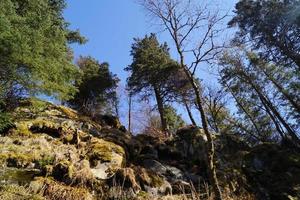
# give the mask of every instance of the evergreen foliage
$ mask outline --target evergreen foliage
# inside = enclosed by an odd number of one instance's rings
[[[84,38],[82,38],[78,32],[76,33],[68,29],[68,25],[64,18],[62,13],[65,6],[65,0],[2,0],[0,6],[0,86],[1,90],[0,95],[1,98],[10,98],[13,96],[28,94],[41,94],[52,95],[60,99],[70,99],[77,89],[72,85],[74,79],[78,74],[78,69],[72,64],[71,51],[68,46],[68,43],[78,41],[84,42]]]
[[[178,70],[178,64],[170,58],[169,49],[166,43],[160,45],[154,33],[149,36],[146,36],[142,39],[134,39],[134,42],[132,46],[131,55],[133,58],[133,63],[124,69],[130,72],[130,76],[127,80],[128,88],[133,95],[138,93],[142,94],[142,99],[147,99],[154,94],[156,99],[158,110],[160,114],[161,122],[163,131],[167,131],[167,124],[165,115],[164,110],[164,104],[169,101],[173,98],[172,90],[173,86],[171,83],[171,79],[175,74]]]
[[[184,120],[183,120],[181,115],[177,113],[176,109],[173,107],[169,105],[166,105],[164,109],[167,123],[168,125],[168,130],[173,134],[175,134],[178,129],[185,126],[186,124]]]
[[[70,105],[71,105],[77,109],[82,111],[88,114],[92,114],[104,108],[108,103],[108,102],[112,102],[117,101],[116,89],[118,84],[119,80],[116,75],[111,73],[109,70],[109,63],[100,63],[95,59],[89,56],[87,57],[80,57],[77,64],[81,72],[81,77],[76,80],[75,85],[78,89],[78,91],[75,95],[73,99],[69,101]]]

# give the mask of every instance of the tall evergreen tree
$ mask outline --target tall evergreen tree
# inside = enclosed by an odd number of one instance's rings
[[[77,63],[82,75],[77,81],[76,79],[75,85],[78,89],[78,91],[75,95],[74,98],[69,101],[69,104],[75,108],[87,114],[92,115],[102,110],[108,106],[113,108],[116,100],[117,102],[116,90],[119,80],[116,75],[110,72],[108,63],[100,63],[92,57],[88,56],[89,57],[80,57]],[[110,103],[111,105],[107,104]]]
[[[260,95],[258,100],[262,102],[266,111],[273,122],[276,126],[277,131],[284,135],[280,122],[284,129],[293,135],[299,130],[299,119],[300,71],[299,36],[300,30],[298,9],[300,5],[300,1],[296,0],[289,0],[285,1],[277,0],[241,0],[236,4],[235,15],[229,23],[231,27],[237,26],[239,28],[234,42],[240,45],[242,43],[248,47],[251,47],[252,52],[248,52],[245,58],[249,64],[248,74],[252,76],[244,78],[243,82],[252,82],[252,89],[255,89],[257,94],[260,93],[267,94],[266,96]],[[253,81],[249,81],[251,77],[257,80],[257,85],[253,84]],[[255,118],[250,121],[254,122]],[[293,137],[297,140],[297,137]]]
[[[297,19],[298,13],[298,8],[300,4],[299,0],[241,0],[236,4],[235,15],[228,25],[232,26],[237,26],[240,28],[236,39],[246,42],[250,42],[254,48],[260,50],[265,59],[271,60],[277,63],[285,64],[289,67],[294,67],[299,73],[300,65],[300,47],[299,43],[300,31],[300,27]]]
[[[177,63],[171,60],[168,47],[166,43],[160,45],[154,33],[149,36],[146,36],[142,39],[134,39],[134,43],[132,46],[131,54],[133,58],[133,63],[124,69],[130,72],[130,76],[127,80],[128,87],[132,95],[133,94],[142,93],[142,98],[148,98],[154,94],[156,101],[161,120],[161,126],[163,131],[168,132],[168,128],[165,113],[164,111],[165,103],[171,99],[172,95],[170,91],[172,86],[169,83],[169,78],[177,71],[178,67]]]
[[[68,29],[68,25],[62,14],[65,4],[65,0],[2,0],[0,4],[0,98],[8,98],[14,95],[43,93],[48,95],[52,95],[61,99],[68,99],[77,91],[73,85],[74,79],[78,74],[78,70],[72,63],[70,55],[70,50],[68,46],[69,42],[78,42],[82,43],[86,40],[81,37],[79,33]]]
[[[260,135],[269,135],[271,138],[276,131],[283,139],[287,136],[291,137],[295,143],[299,143],[299,139],[291,121],[286,118],[282,105],[278,104],[278,92],[265,78],[264,74],[259,71],[255,62],[247,61],[251,55],[244,52],[239,49],[238,50],[230,53],[225,53],[220,63],[223,65],[221,83],[233,94],[238,106],[245,115],[246,118],[251,122],[253,126]]]

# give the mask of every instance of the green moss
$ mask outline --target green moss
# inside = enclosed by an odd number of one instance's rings
[[[0,180],[2,180],[4,184],[5,183],[22,185],[26,185],[30,183],[30,181],[32,181],[35,176],[40,174],[40,172],[39,170],[29,169],[25,169],[9,168],[5,168],[0,170]]]
[[[10,156],[6,153],[1,153],[0,156],[0,160],[6,161],[6,159]]]
[[[50,155],[52,156],[48,155],[43,156],[41,159],[40,159],[35,162],[37,163],[39,168],[41,169],[48,165],[52,165],[54,162],[54,156]]]
[[[32,194],[32,190],[31,192],[29,189],[22,186],[14,185],[6,185],[0,187],[0,199],[11,200],[32,200],[45,200],[45,198],[40,195],[36,194]]]
[[[148,174],[151,180],[151,186],[154,187],[159,187],[163,185],[164,183],[164,182],[163,178],[157,175],[150,173]]]
[[[30,98],[31,108],[35,110],[36,112],[43,111],[49,106],[52,105],[48,102],[46,102],[41,100],[37,98],[33,98],[35,97],[31,98]]]
[[[144,191],[140,191],[137,195],[138,199],[148,199],[149,198],[149,194],[148,193]]]
[[[63,142],[66,143],[71,143],[73,140],[73,134],[68,134],[63,137]]]
[[[8,166],[13,167],[24,167],[28,165],[34,161],[34,155],[28,153],[16,152],[10,152],[7,154],[7,158],[6,161]]]
[[[62,106],[58,106],[59,110],[65,114],[67,116],[72,119],[77,119],[78,117],[77,111],[76,113],[74,110],[73,110],[69,108]]]
[[[20,122],[16,123],[16,128],[15,132],[17,135],[24,136],[30,136],[32,134],[30,130],[29,131],[28,122],[26,121],[22,122]]]
[[[48,119],[41,118],[37,118],[39,119],[34,119],[36,120],[32,121],[32,125],[31,128],[36,128],[43,129],[48,128],[55,129],[60,128],[57,126],[59,125],[53,122]]]
[[[111,149],[107,146],[102,144],[96,144],[92,146],[93,149],[91,153],[90,154],[90,158],[94,159],[101,160],[104,162],[108,162],[111,161],[112,157]]]
[[[4,142],[0,144],[0,150],[1,148],[0,157],[0,163],[8,165],[12,167],[24,167],[34,162],[38,168],[43,168],[43,166],[53,163],[54,159],[54,153],[48,145],[50,145],[44,138],[34,137],[14,139],[18,136],[8,138],[8,137],[3,138]],[[56,144],[50,144],[54,146]]]
[[[89,156],[92,160],[94,159],[101,160],[104,162],[108,162],[112,160],[112,152],[114,152],[120,155],[125,155],[124,149],[121,147],[111,142],[108,142],[101,139],[97,139],[99,140],[94,140],[91,146],[91,153],[90,151]]]

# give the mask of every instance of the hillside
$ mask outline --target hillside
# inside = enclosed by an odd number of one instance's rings
[[[26,99],[22,101],[18,107],[10,114],[14,122],[1,133],[0,142],[0,160],[1,164],[0,175],[1,182],[0,193],[0,199],[12,200],[25,199],[77,200],[112,199],[199,199],[196,194],[200,194],[200,199],[209,199],[211,195],[207,193],[209,185],[207,178],[205,159],[205,150],[206,138],[201,129],[191,126],[181,128],[174,137],[167,140],[153,137],[149,135],[140,135],[134,136],[127,132],[114,116],[97,116],[93,119],[79,114],[75,111],[66,107],[54,105],[43,101]],[[258,199],[295,200],[300,197],[300,154],[277,144],[265,143],[252,147],[232,135],[213,135],[217,154],[217,172],[225,199]]]

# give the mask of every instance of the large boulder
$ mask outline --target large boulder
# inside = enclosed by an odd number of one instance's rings
[[[124,149],[120,146],[115,144],[116,143],[109,142],[102,139],[94,138],[93,137],[87,147],[87,157],[91,164],[91,168],[92,172],[96,178],[103,179],[107,179],[113,176],[116,171],[122,167],[122,166],[125,162],[125,153]]]
[[[256,147],[247,154],[245,155],[243,169],[252,187],[256,189],[257,197],[263,199],[270,200],[274,199],[279,200],[296,199],[300,197],[300,153],[290,149],[286,149],[276,144],[261,144]]]
[[[197,127],[193,126],[188,126],[183,128],[182,128],[177,131],[175,141],[175,147],[182,153],[184,158],[188,158],[188,160],[192,163],[204,163],[206,159],[206,148],[207,138],[203,130]]]

